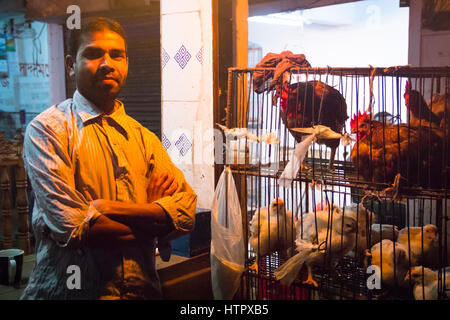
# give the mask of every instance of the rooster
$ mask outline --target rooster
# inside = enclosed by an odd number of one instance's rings
[[[344,98],[339,91],[328,85],[320,81],[309,81],[290,84],[286,84],[282,89],[278,89],[274,99],[280,98],[280,116],[284,124],[288,129],[295,128],[309,128],[315,125],[322,125],[330,128],[337,133],[342,133],[347,117],[347,106]],[[317,142],[331,148],[330,162],[329,166],[332,170],[334,161],[336,150],[340,143],[340,139],[319,139]],[[289,130],[298,143],[300,142],[304,133]]]
[[[430,108],[432,108],[434,114],[441,120],[440,124],[440,128],[444,130],[446,126],[447,128],[447,139],[448,137],[448,129],[450,126],[450,93],[445,93],[447,94],[435,94],[432,99],[430,104]]]
[[[251,248],[258,253],[255,263],[249,268],[258,272],[258,256],[262,256],[275,251],[278,251],[283,258],[287,258],[287,249],[293,246],[295,238],[294,232],[295,228],[295,222],[291,211],[286,210],[284,202],[280,199],[275,199],[268,208],[262,208],[256,211],[250,223],[250,229],[251,235],[249,241]]]
[[[391,183],[398,174],[407,180],[409,185],[427,186],[438,188],[442,186],[442,140],[434,131],[427,127],[415,128],[402,123],[383,126],[383,123],[371,119],[370,113],[360,113],[351,120],[351,133],[357,133],[357,141],[351,151],[351,159],[360,174],[366,181]]]
[[[450,124],[450,94],[435,94],[429,104],[425,100],[421,93],[411,88],[411,84],[407,80],[404,96],[406,107],[408,108],[410,115],[410,125],[416,127],[431,127],[440,138],[444,139],[444,137],[449,138],[448,136]]]

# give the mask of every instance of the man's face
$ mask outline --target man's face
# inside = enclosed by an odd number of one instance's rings
[[[101,107],[104,99],[115,99],[118,95],[126,80],[128,69],[128,58],[126,52],[125,40],[118,34],[109,30],[99,31],[100,32],[89,33],[82,36],[76,58],[73,65],[73,73],[75,77],[77,88],[84,96]]]

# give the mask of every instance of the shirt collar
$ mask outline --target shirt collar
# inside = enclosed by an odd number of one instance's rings
[[[125,129],[126,129],[125,124],[126,115],[123,104],[122,102],[116,99],[115,102],[115,109],[113,113],[107,115],[99,109],[94,103],[85,98],[77,89],[73,96],[74,107],[79,115],[84,124],[88,121],[101,116],[108,117],[112,119]]]

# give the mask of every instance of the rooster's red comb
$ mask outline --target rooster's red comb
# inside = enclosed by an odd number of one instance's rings
[[[407,79],[405,87],[405,93],[409,93],[411,89],[411,84]]]
[[[351,120],[350,125],[351,125],[351,129],[356,129],[357,123],[367,119],[370,119],[371,117],[370,113],[369,113],[366,111],[363,113],[362,114],[360,110],[357,116],[356,113]]]

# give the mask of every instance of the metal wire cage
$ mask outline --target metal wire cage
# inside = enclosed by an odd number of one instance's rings
[[[389,68],[307,68],[291,69],[276,83],[271,82],[275,68],[229,69],[227,106],[225,124],[226,128],[247,128],[244,135],[226,135],[225,163],[231,166],[239,190],[246,245],[247,268],[243,277],[239,293],[239,298],[250,299],[443,299],[449,294],[450,270],[444,268],[450,265],[450,245],[448,188],[449,181],[450,71],[450,67],[428,68],[393,67]],[[305,262],[292,283],[284,284],[273,273],[298,252],[297,242],[309,232],[315,227],[315,250],[323,254],[313,263]],[[320,125],[333,129],[334,139],[316,136],[299,171],[289,185],[280,185],[280,178],[299,144]],[[334,217],[340,215],[353,217],[355,227],[350,231],[352,248],[343,250],[343,221],[341,227],[341,241],[332,241]],[[319,244],[318,218],[327,216],[325,229],[326,240]],[[285,208],[271,211],[274,199],[279,199]],[[305,282],[311,272],[314,281]],[[332,245],[339,245],[341,250],[332,250]],[[307,224],[308,213],[314,223]],[[428,279],[433,281],[431,293]]]

